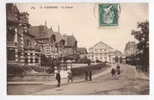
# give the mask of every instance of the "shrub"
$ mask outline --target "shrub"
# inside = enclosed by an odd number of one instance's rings
[[[92,65],[86,66],[84,67],[72,68],[72,72],[74,76],[78,75],[82,75],[86,72],[84,71],[91,70],[98,70],[102,68],[108,66],[104,63],[100,63],[102,64]]]
[[[49,74],[50,74],[54,72],[54,68],[50,68],[45,71]]]
[[[23,75],[25,71],[23,68],[24,67],[18,64],[7,64],[7,75],[21,76],[23,76]]]

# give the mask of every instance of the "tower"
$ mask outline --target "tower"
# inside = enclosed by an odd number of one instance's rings
[[[47,21],[45,19],[44,25],[47,26]]]
[[[58,24],[58,33],[60,33],[60,26]]]

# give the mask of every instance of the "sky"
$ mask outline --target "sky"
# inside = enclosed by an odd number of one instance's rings
[[[119,25],[117,26],[101,27],[99,25],[99,19],[98,14],[99,16],[98,9],[98,4],[96,3],[44,3],[46,4],[38,3],[19,3],[17,4],[16,4],[20,11],[21,12],[28,12],[29,14],[29,22],[32,26],[43,25],[47,22],[47,26],[50,28],[51,26],[54,31],[58,31],[58,27],[59,25],[61,34],[66,34],[75,36],[78,42],[78,46],[81,47],[86,47],[87,49],[93,46],[100,41],[102,41],[110,46],[115,49],[119,50],[123,53],[126,43],[130,41],[135,41],[137,42],[131,34],[131,31],[137,29],[137,23],[145,21],[149,19],[148,12],[148,4],[146,3],[122,3],[120,4],[121,8],[121,12],[119,14]]]

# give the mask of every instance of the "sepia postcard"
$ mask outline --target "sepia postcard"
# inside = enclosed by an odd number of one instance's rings
[[[149,3],[105,3],[101,2],[85,3],[82,2],[78,3],[54,3],[50,2],[48,3],[44,2],[40,3],[11,3],[9,2],[5,4],[6,8],[6,40],[7,76],[7,95],[80,95],[150,95],[149,72],[150,74],[149,65]]]

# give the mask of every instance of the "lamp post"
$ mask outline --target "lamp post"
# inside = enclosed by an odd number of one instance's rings
[[[72,69],[72,61],[71,60],[67,60],[67,66],[68,64],[67,69],[70,70]]]

